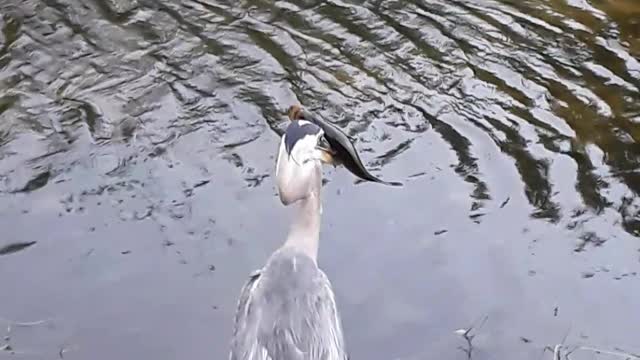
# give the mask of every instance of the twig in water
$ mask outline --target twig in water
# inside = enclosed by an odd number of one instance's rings
[[[79,348],[76,345],[67,347],[66,345],[62,345],[60,348],[59,352],[58,354],[60,359],[64,359],[64,354],[73,350],[77,350]]]
[[[564,355],[564,359],[570,360],[569,356],[577,350],[588,351],[594,352],[598,354],[603,354],[625,358],[627,360],[636,359],[640,359],[640,355],[635,354],[621,351],[613,351],[601,349],[596,348],[588,346],[579,346],[568,352]],[[553,350],[553,360],[561,360],[561,349],[567,347],[562,344],[556,344]]]
[[[627,359],[640,359],[640,355],[625,352],[619,351],[613,351],[605,350],[587,346],[581,346],[577,349],[580,350],[591,351],[593,352],[610,355],[614,356],[623,357]]]
[[[7,323],[7,331],[5,337],[4,335],[4,340],[7,342],[11,339],[12,326],[17,327],[28,327],[41,325],[53,320],[51,319],[47,319],[29,322],[19,322],[0,317],[0,321],[3,321]],[[0,350],[9,351],[13,350],[11,346],[8,343],[3,346]]]
[[[562,346],[561,344],[558,344],[554,347],[553,360],[560,360],[560,351],[559,351]]]
[[[0,317],[0,321],[1,320],[7,323],[8,323],[8,328],[9,330],[11,325],[18,327],[27,327],[41,325],[48,322],[52,321],[52,319],[47,319],[30,322],[19,322]]]
[[[467,354],[467,359],[471,360],[472,358],[473,345],[472,342],[477,334],[472,335],[470,334],[474,327],[475,326],[471,326],[467,329],[460,329],[455,331],[455,333],[462,336],[466,340],[467,344],[466,348],[460,346],[457,348]],[[477,328],[479,330],[485,323],[488,319],[488,316],[484,316],[483,320]]]

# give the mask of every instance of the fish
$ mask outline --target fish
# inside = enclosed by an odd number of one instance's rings
[[[287,114],[291,121],[304,120],[314,123],[324,131],[324,138],[328,144],[326,151],[332,158],[328,161],[335,166],[342,165],[350,171],[354,175],[363,180],[391,186],[404,186],[401,182],[383,180],[370,173],[363,164],[350,137],[334,124],[313,115],[297,104],[289,107]]]

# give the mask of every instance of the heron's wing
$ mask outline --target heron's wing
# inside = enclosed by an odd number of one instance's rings
[[[342,329],[331,285],[325,274],[306,256],[288,254],[283,257],[276,255],[257,277],[252,277],[243,289],[236,317],[236,327],[229,360],[346,360]]]
[[[317,269],[311,290],[299,301],[288,304],[292,307],[280,321],[280,327],[274,330],[265,329],[269,339],[275,339],[274,343],[268,345],[269,350],[283,351],[283,355],[287,355],[291,357],[280,357],[278,353],[274,353],[276,359],[323,360],[346,360],[347,356],[345,351],[342,328],[331,285],[327,277],[321,270]],[[288,330],[291,329],[286,343],[277,340],[277,334]]]
[[[234,321],[234,329],[229,357],[229,360],[273,360],[267,353],[266,349],[258,344],[257,335],[261,316],[260,309],[254,309],[254,303],[255,289],[260,280],[261,270],[256,270],[250,277],[241,290]]]
[[[308,256],[285,250],[273,257],[265,269],[265,276],[258,290],[262,307],[261,322],[258,335],[260,344],[265,346],[270,356],[275,360],[346,360],[346,355],[341,324],[331,285],[327,277]]]

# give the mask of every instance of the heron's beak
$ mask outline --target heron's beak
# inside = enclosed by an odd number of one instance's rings
[[[320,158],[321,162],[322,162],[326,164],[330,164],[334,165],[334,159],[332,154],[323,150],[321,150],[321,154]]]
[[[319,140],[317,146],[316,144],[316,149],[320,151],[320,159],[323,163],[335,165],[334,157],[335,151],[331,148],[326,139],[323,135]]]

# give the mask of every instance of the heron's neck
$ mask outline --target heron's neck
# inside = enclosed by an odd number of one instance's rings
[[[317,262],[317,258],[322,207],[321,203],[320,192],[315,190],[308,196],[298,201],[298,209],[295,209],[295,215],[286,241],[284,246],[293,247],[309,256],[315,262]]]

